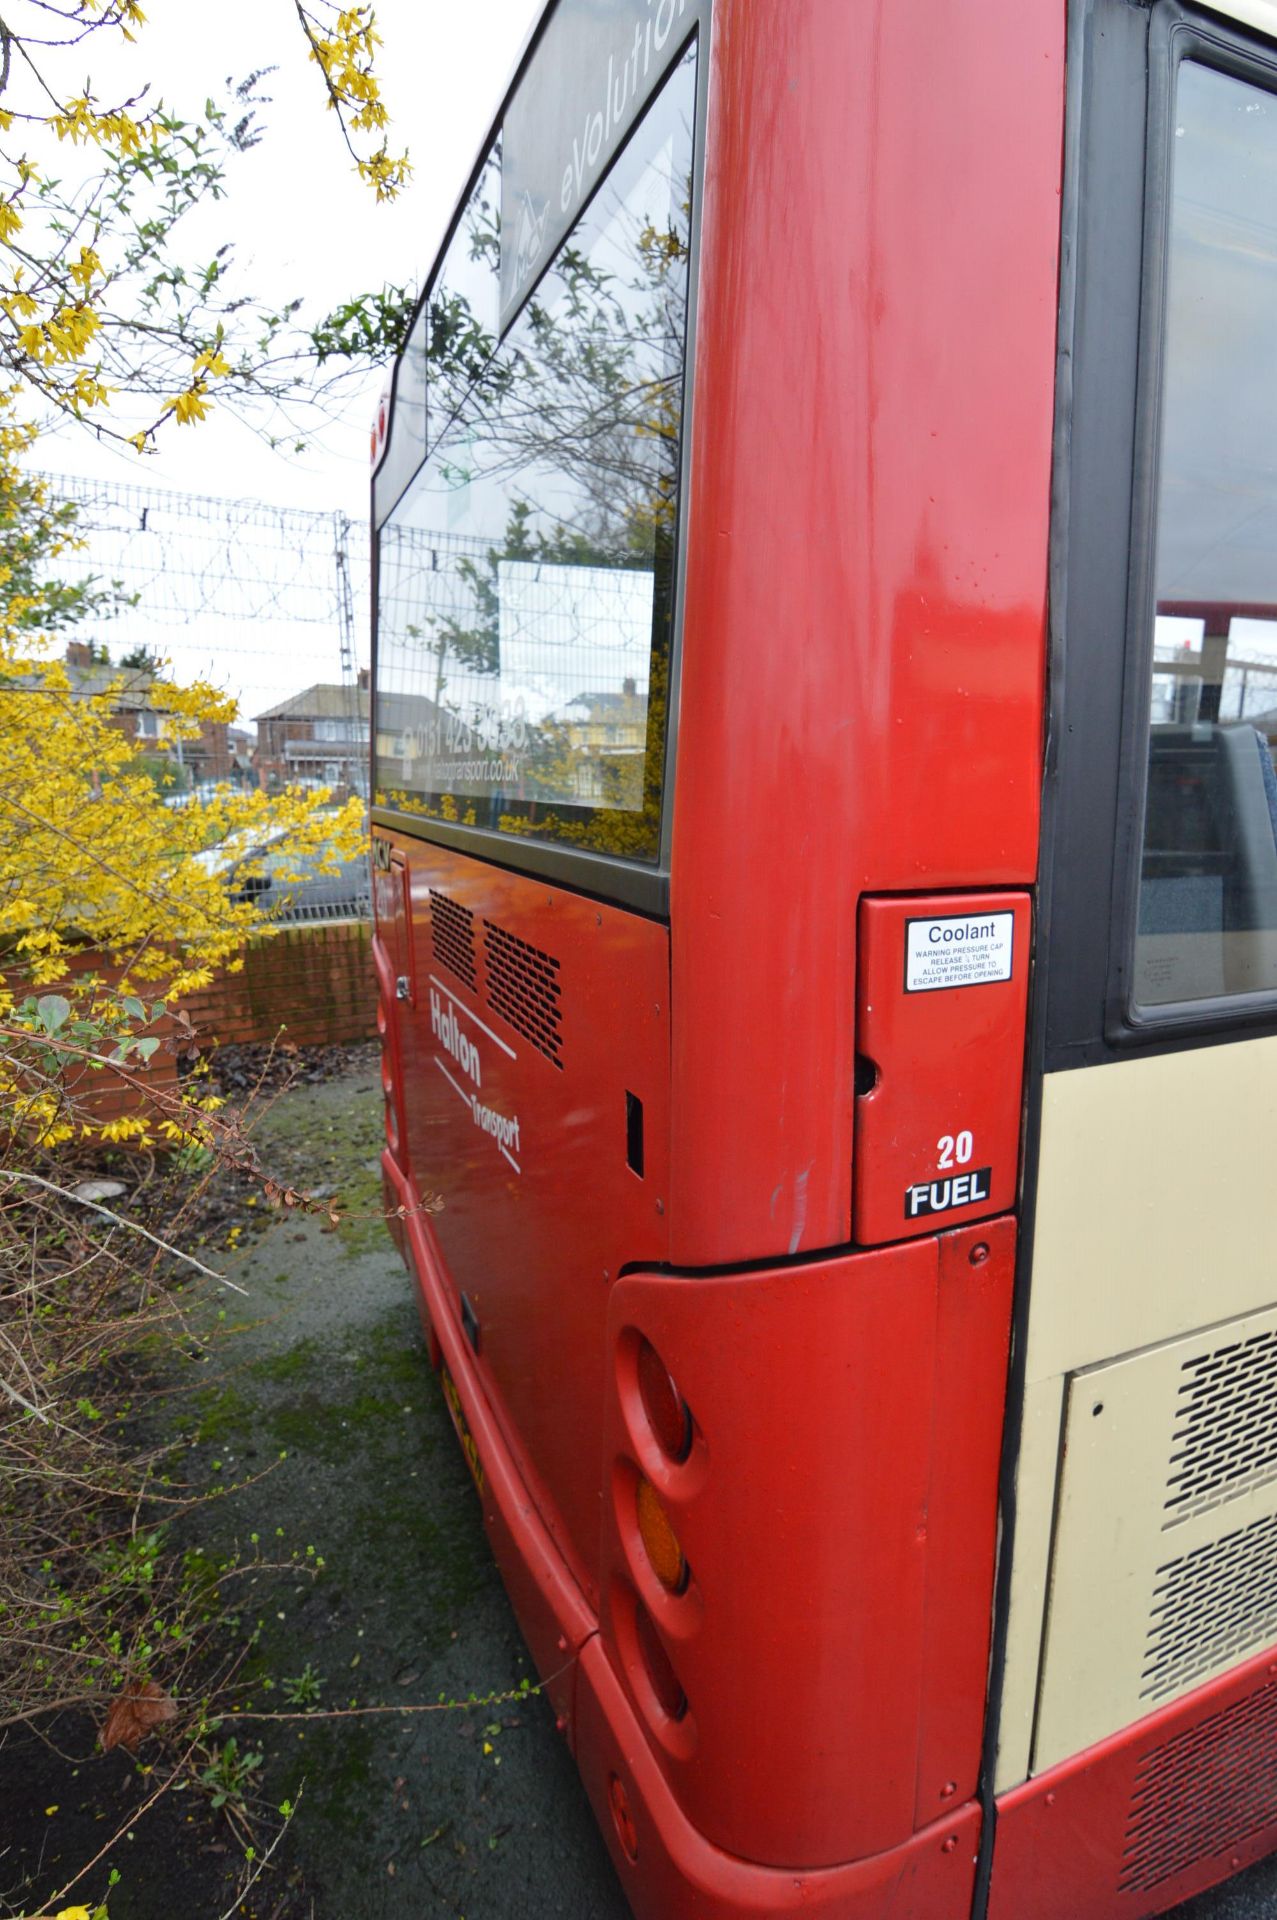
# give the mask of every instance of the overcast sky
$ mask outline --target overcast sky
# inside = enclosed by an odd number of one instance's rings
[[[239,287],[273,304],[300,296],[312,321],[354,294],[390,282],[421,284],[540,5],[540,0],[470,0],[462,7],[431,0],[377,0],[382,91],[391,116],[390,150],[407,148],[414,168],[411,186],[391,205],[380,206],[357,178],[297,24],[293,0],[220,0],[216,10],[195,9],[191,0],[147,0],[148,23],[131,49],[107,33],[91,42],[93,91],[104,106],[136,92],[145,81],[172,109],[195,118],[208,95],[260,68],[276,68],[261,84],[271,101],[258,115],[265,138],[231,163],[228,195],[187,227],[179,257],[202,260],[229,239],[234,245]],[[165,428],[159,455],[144,459],[69,428],[41,440],[38,461],[49,471],[347,514],[362,525],[368,515],[369,433],[383,377],[372,373],[352,387],[343,422],[323,429],[306,455],[275,453],[223,408],[198,426]],[[241,697],[245,718],[312,681],[338,678],[337,633],[312,625],[289,628],[259,616],[247,621],[200,619],[104,632],[117,654],[141,640],[166,647],[179,679],[205,672]],[[92,164],[66,145],[57,151],[64,181]],[[86,63],[79,52],[58,77],[68,91],[78,91]],[[360,608],[359,651],[367,656],[367,622]],[[115,564],[108,548],[95,562],[109,569]],[[177,565],[171,540],[161,565]]]
[[[316,316],[350,295],[388,280],[421,282],[531,24],[540,10],[538,0],[470,0],[463,8],[426,0],[377,0],[383,93],[392,117],[390,148],[407,147],[415,170],[411,186],[394,204],[379,207],[357,177],[324,99],[318,70],[309,62],[291,0],[220,0],[216,11],[196,10],[189,0],[147,0],[148,22],[133,48],[120,47],[109,63],[102,55],[112,35],[94,41],[93,79],[100,98],[131,91],[145,78],[176,110],[197,114],[209,92],[260,67],[277,67],[262,84],[272,101],[260,114],[266,138],[232,166],[229,195],[188,229],[192,246],[233,242],[242,283],[269,300],[301,296]],[[366,513],[368,432],[381,382],[374,376],[363,394],[352,396],[347,425],[302,459],[273,454],[227,418],[168,431],[162,455],[148,460],[92,446],[87,436],[65,431],[41,449],[47,465],[212,493],[253,494],[283,504]],[[76,164],[71,148],[59,151],[67,178]]]

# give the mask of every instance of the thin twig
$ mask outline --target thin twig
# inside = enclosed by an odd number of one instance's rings
[[[49,1416],[21,1394],[6,1380],[0,1377],[0,1387],[15,1403],[26,1411],[46,1424],[49,1424]]]
[[[21,1350],[10,1337],[4,1328],[0,1326],[0,1337],[18,1362],[27,1378],[33,1392],[36,1390],[36,1384],[30,1368]],[[20,1405],[47,1424],[49,1416],[29,1401],[6,1381],[0,1379],[0,1386]]]
[[[245,1720],[317,1720],[384,1715],[413,1715],[475,1710],[519,1702],[543,1694],[577,1662],[574,1654],[567,1662],[537,1685],[497,1692],[471,1700],[456,1700],[427,1703],[381,1704],[341,1709],[312,1708],[302,1711],[251,1711],[232,1708],[217,1712],[218,1721]]]
[[[248,1290],[206,1266],[191,1255],[161,1239],[137,1223],[129,1220],[98,1202],[83,1198],[37,1175],[12,1169],[3,1169],[0,1178],[26,1182],[37,1186],[62,1199],[87,1208],[109,1219],[118,1225],[141,1236],[162,1250],[191,1266],[206,1276],[246,1297]]]
[[[232,1920],[232,1916],[240,1909],[256,1881],[264,1870],[283,1837],[292,1814],[286,1816],[284,1826],[280,1828],[264,1851],[259,1861],[255,1863],[253,1871],[233,1903],[219,1918],[219,1920]],[[300,1802],[304,1790],[304,1786],[299,1786],[295,1798],[292,1803],[294,1810]]]
[[[129,1814],[113,1835],[85,1865],[78,1869],[72,1880],[67,1882],[52,1895],[47,1903],[49,1907],[55,1907],[78,1881],[83,1878],[170,1787],[183,1772],[198,1746],[198,1741],[193,1741],[169,1775],[160,1785],[139,1807]]]

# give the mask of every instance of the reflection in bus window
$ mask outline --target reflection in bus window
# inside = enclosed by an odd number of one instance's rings
[[[1155,570],[1156,600],[1147,790],[1135,956],[1135,1001],[1148,1006],[1277,989],[1277,782],[1272,765],[1277,729],[1277,383],[1271,374],[1277,327],[1277,100],[1256,86],[1188,61],[1180,68],[1175,117]]]
[[[694,50],[688,50],[503,340],[497,344],[499,243],[495,153],[465,213],[427,306],[428,457],[380,534],[376,784],[378,803],[430,816],[648,861],[658,858],[687,304]]]

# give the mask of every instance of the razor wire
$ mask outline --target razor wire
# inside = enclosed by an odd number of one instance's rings
[[[241,724],[313,685],[335,684],[344,689],[347,722],[366,759],[368,715],[366,670],[370,662],[372,547],[369,525],[345,514],[282,506],[256,499],[195,494],[132,483],[43,472],[32,476],[46,485],[51,501],[75,504],[74,546],[48,565],[48,577],[89,584],[105,597],[102,607],[69,636],[107,645],[115,662],[142,647],[164,659],[179,682],[206,677],[240,695],[246,684],[257,689],[241,712]],[[398,538],[439,585],[452,580],[459,561],[483,557],[490,543],[455,531],[405,529]]]
[[[369,664],[370,530],[343,513],[284,507],[254,499],[191,494],[135,484],[40,473],[51,499],[75,504],[75,545],[50,565],[49,575],[89,584],[106,599],[77,635],[107,645],[116,660],[141,647],[165,658],[179,681],[206,676],[237,691],[248,681],[267,690],[248,704],[269,706],[316,683],[343,687],[354,737],[367,745],[367,704],[360,699],[360,670]]]
[[[57,561],[61,574],[91,578],[100,586],[117,585],[134,600],[110,615],[113,633],[137,624],[165,625],[207,616],[246,622],[267,619],[339,629],[342,593],[337,560],[339,550],[348,558],[356,624],[361,610],[366,617],[370,571],[368,527],[343,514],[284,507],[253,499],[197,495],[132,484],[39,473],[54,499],[75,502],[79,551]]]

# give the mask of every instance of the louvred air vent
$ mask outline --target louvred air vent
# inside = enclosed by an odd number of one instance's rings
[[[432,888],[429,895],[432,948],[436,960],[472,989],[476,987],[477,980],[473,925],[474,914],[441,891]]]
[[[1202,1861],[1228,1853],[1277,1819],[1277,1761],[1274,1757],[1274,1740],[1277,1736],[1277,1685],[1271,1685],[1187,1730],[1145,1756],[1137,1772],[1129,1815],[1119,1891],[1148,1891]]]
[[[1277,1516],[1268,1515],[1156,1568],[1141,1695],[1156,1699],[1181,1691],[1187,1684],[1277,1639]]]
[[[1269,1330],[1194,1356],[1183,1363],[1165,1504],[1166,1528],[1219,1504],[1248,1489],[1277,1478],[1277,1332]]]
[[[562,1068],[561,1045],[559,961],[538,948],[485,919],[484,930],[488,1004],[557,1067]]]

